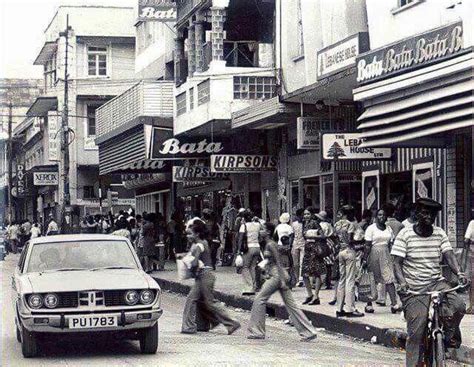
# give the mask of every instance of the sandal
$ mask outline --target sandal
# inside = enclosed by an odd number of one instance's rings
[[[364,309],[366,313],[370,313],[368,314],[374,313],[374,309],[373,306],[369,305],[365,306],[365,309]]]
[[[309,296],[301,303],[304,305],[308,304],[312,301],[313,297],[314,296]]]

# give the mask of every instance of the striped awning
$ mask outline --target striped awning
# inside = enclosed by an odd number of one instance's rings
[[[365,138],[364,147],[408,146],[415,141],[420,145],[430,146],[430,141],[435,142],[445,132],[470,126],[474,126],[474,80],[472,80],[472,69],[474,65],[473,54],[470,52],[444,62],[387,80],[359,88],[354,91],[354,100],[364,103],[365,111],[358,119],[359,124],[358,128]],[[419,138],[426,138],[422,142]]]

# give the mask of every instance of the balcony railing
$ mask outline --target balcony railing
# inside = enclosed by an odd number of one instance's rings
[[[115,98],[106,103],[96,110],[97,130],[97,138],[111,132],[137,118],[146,116],[151,117],[173,117],[173,81],[142,81]]]

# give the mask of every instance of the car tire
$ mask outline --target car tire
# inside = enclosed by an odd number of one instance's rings
[[[36,335],[32,332],[28,331],[24,326],[21,326],[21,341],[22,353],[24,358],[32,358],[37,356],[39,348],[38,347],[38,343]]]
[[[159,337],[158,322],[154,326],[144,329],[141,333],[139,341],[141,353],[146,354],[155,354],[157,350]]]
[[[16,332],[16,338],[19,343],[21,343],[21,330],[17,327],[19,326],[15,326]]]

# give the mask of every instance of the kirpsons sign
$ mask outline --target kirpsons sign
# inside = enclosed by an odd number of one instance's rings
[[[138,11],[138,21],[160,21],[164,22],[169,21],[175,21],[177,16],[176,4],[168,0],[139,0]]]
[[[230,174],[226,172],[212,172],[210,167],[204,166],[173,166],[173,182],[197,182],[220,181],[229,179]]]
[[[264,155],[211,155],[210,159],[211,163],[211,172],[245,173],[267,171],[273,171],[277,169],[278,159],[276,156]]]
[[[381,79],[389,75],[414,68],[421,65],[430,63],[461,51],[463,47],[463,29],[461,21],[415,36],[369,52],[357,57],[356,61],[357,67],[357,82],[360,83],[370,82]]]

